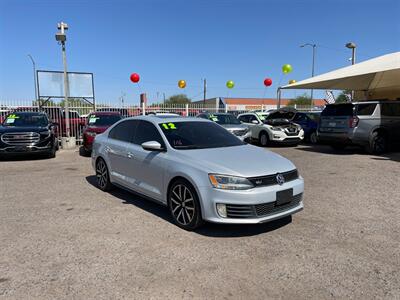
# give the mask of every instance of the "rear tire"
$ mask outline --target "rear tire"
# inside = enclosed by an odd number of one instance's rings
[[[386,137],[383,132],[376,131],[372,133],[372,134],[369,141],[369,144],[366,149],[368,153],[373,154],[379,155],[385,153],[387,150],[387,142]]]
[[[100,158],[99,158],[96,163],[96,174],[97,184],[98,188],[105,192],[110,191],[113,187],[112,183],[110,181],[109,173],[108,168],[104,159]]]
[[[264,131],[260,133],[259,138],[259,142],[262,147],[266,147],[269,143],[269,139],[268,134]]]
[[[196,191],[190,183],[182,179],[178,179],[171,185],[168,194],[168,206],[172,217],[176,225],[186,230],[191,231],[196,229],[200,227],[204,222],[202,218],[200,205]]]

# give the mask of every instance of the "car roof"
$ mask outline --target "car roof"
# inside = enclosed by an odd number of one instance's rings
[[[27,111],[20,111],[16,110],[18,111],[13,111],[10,113],[15,114],[20,114],[35,115],[46,115],[46,116],[48,115],[44,112]]]
[[[193,117],[169,116],[161,116],[147,115],[145,116],[138,116],[126,118],[123,120],[144,120],[149,121],[153,123],[158,124],[172,122],[209,122],[211,121],[205,119]]]
[[[120,115],[120,112],[114,111],[97,111],[89,113],[89,115],[93,114],[98,115]]]

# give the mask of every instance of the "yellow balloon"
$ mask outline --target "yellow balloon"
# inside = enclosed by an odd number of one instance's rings
[[[296,80],[293,79],[289,81],[289,84],[293,84],[296,83]]]
[[[184,80],[179,80],[178,83],[178,87],[181,88],[185,88],[186,86],[186,81]]]

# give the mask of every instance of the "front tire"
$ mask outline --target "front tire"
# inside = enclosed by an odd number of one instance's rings
[[[260,145],[263,147],[265,147],[269,144],[269,140],[268,135],[266,132],[261,132],[259,138]]]
[[[315,143],[316,145],[318,141],[317,138],[317,134],[315,131],[311,133],[309,139],[311,144],[315,145]]]
[[[98,188],[105,192],[111,190],[113,186],[111,182],[110,181],[109,172],[106,164],[104,160],[105,159],[99,158],[96,163],[96,174],[97,184]]]
[[[186,230],[191,231],[201,226],[203,223],[200,206],[197,194],[195,190],[192,185],[185,180],[179,179],[174,182],[171,186],[168,193],[168,206],[172,217],[176,225]]]

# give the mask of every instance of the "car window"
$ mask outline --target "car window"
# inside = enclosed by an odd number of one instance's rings
[[[248,123],[249,123],[249,115],[241,115],[243,116],[239,116],[238,118],[241,122]]]
[[[214,116],[209,119],[211,119],[217,123],[221,125],[225,125],[232,124],[237,125],[235,124],[240,124],[240,122],[234,115],[230,114],[216,114],[211,116]]]
[[[2,125],[4,126],[21,127],[44,127],[48,126],[48,119],[46,115],[44,114],[20,113],[19,114],[18,112],[7,115]]]
[[[294,116],[293,121],[296,122],[306,122],[307,120],[307,116],[305,114],[301,113],[298,113]]]
[[[381,115],[384,116],[393,116],[400,117],[400,103],[383,103],[381,109]]]
[[[117,124],[116,126],[112,128],[109,134],[109,138],[117,140],[126,142],[130,142],[133,140],[133,136],[135,132],[136,127],[139,121],[135,120],[128,120]]]
[[[140,121],[137,127],[135,135],[133,141],[134,144],[140,145],[145,142],[154,141],[159,142],[164,148],[165,146],[164,142],[159,132],[155,126],[151,123],[146,121]]]
[[[99,114],[98,115],[94,114],[90,114],[88,118],[88,125],[93,126],[109,126],[117,122],[123,118],[119,115],[114,115],[116,114],[111,115],[107,115]]]
[[[253,120],[256,120],[258,124],[259,122],[256,116],[252,115],[250,115],[249,118],[249,123],[252,123]]]
[[[163,132],[169,143],[173,148],[181,150],[194,149],[216,148],[245,145],[244,143],[225,129],[213,122],[180,121],[182,122],[172,122],[159,124],[159,126]]]
[[[350,103],[345,103],[347,104],[333,104],[327,105],[323,111],[322,110],[321,116],[353,116],[354,114],[354,105]]]
[[[357,108],[357,114],[360,115],[372,115],[375,110],[376,106],[376,103],[370,103],[368,104],[359,104]]]

